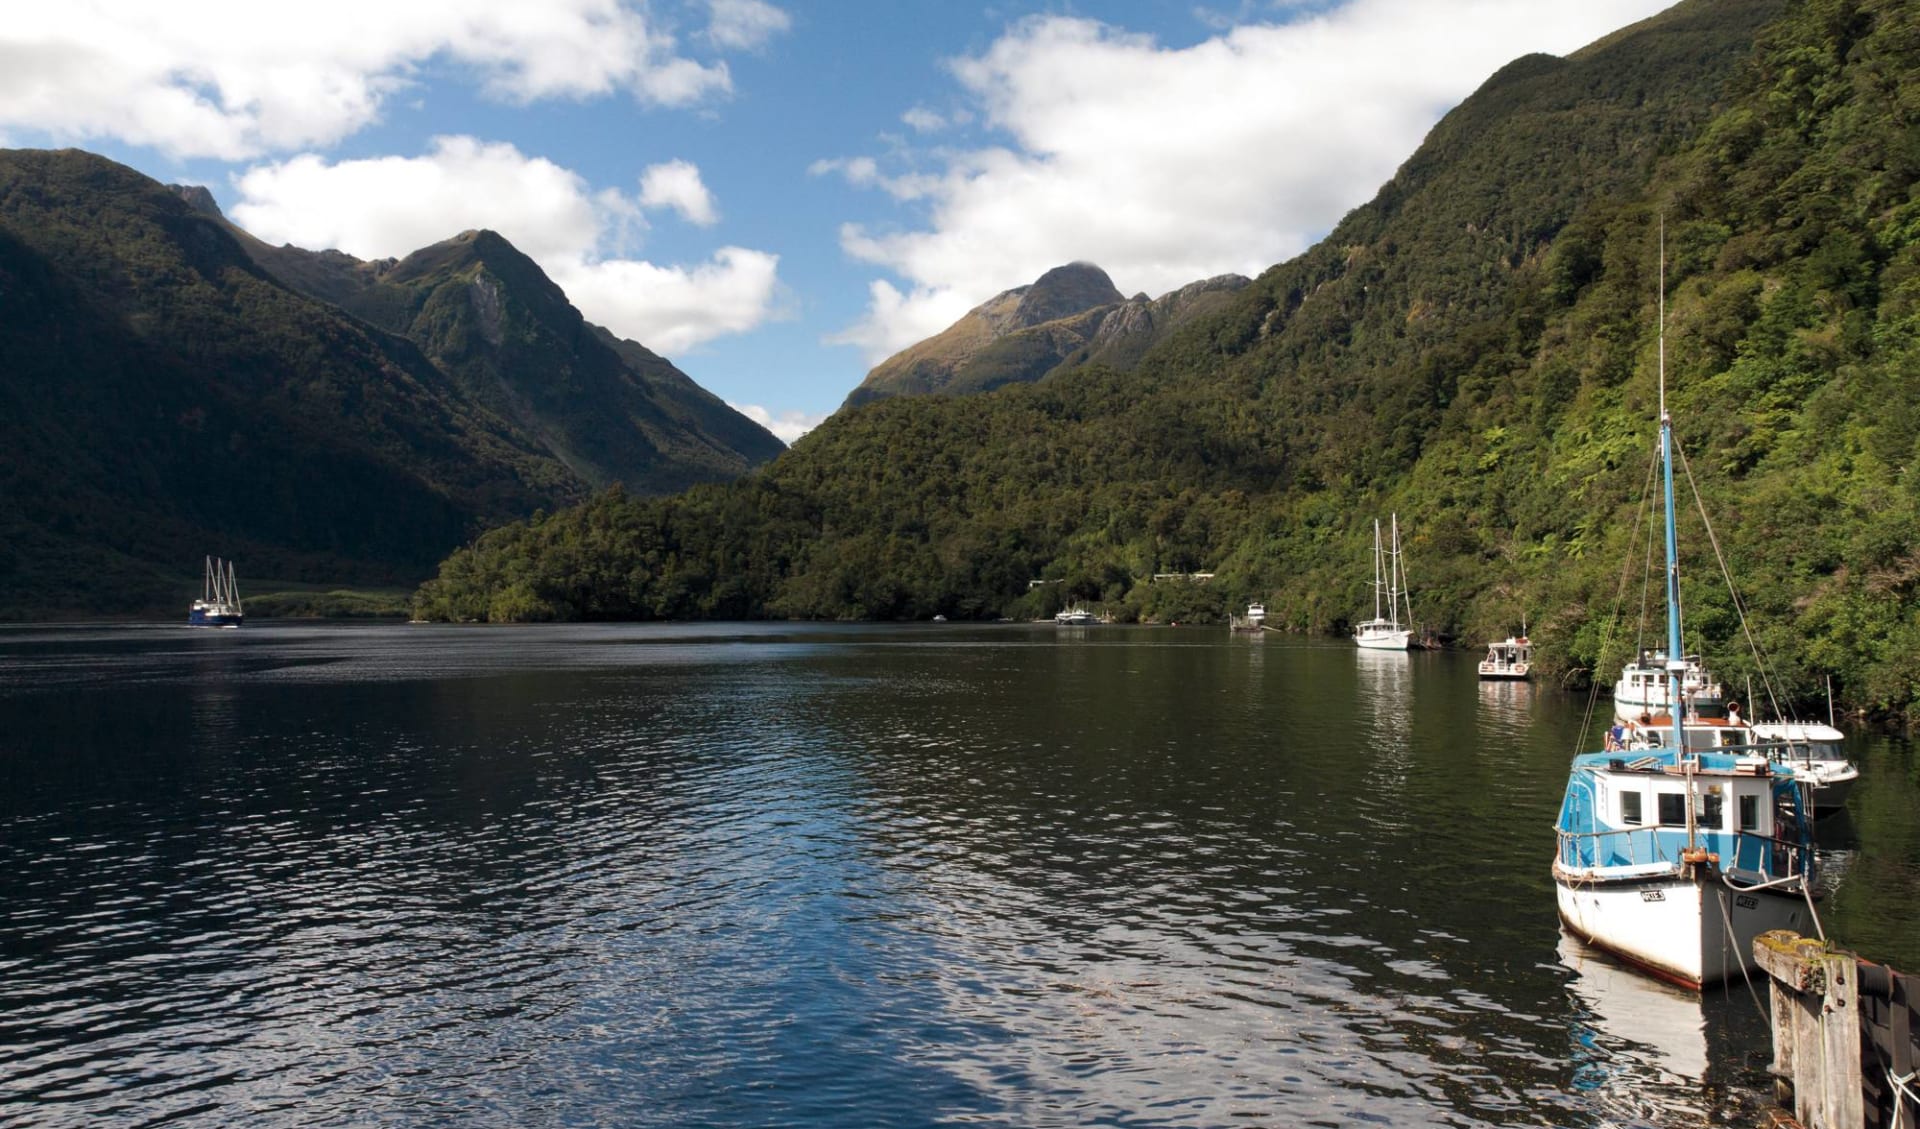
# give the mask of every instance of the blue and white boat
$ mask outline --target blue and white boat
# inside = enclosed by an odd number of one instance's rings
[[[189,610],[189,626],[204,627],[239,628],[245,616],[239,595],[232,562],[206,557],[202,597],[194,601]]]
[[[1772,743],[1756,741],[1746,727],[1725,726],[1709,740],[1698,720],[1683,710],[1638,719],[1629,741],[1610,736],[1606,751],[1575,756],[1556,827],[1556,853],[1552,866],[1560,919],[1576,937],[1672,983],[1695,990],[1740,974],[1753,966],[1752,941],[1767,930],[1819,931],[1812,901],[1815,862],[1811,793],[1791,763],[1778,758]],[[1683,685],[1690,666],[1683,649],[1674,503],[1672,423],[1664,397],[1664,343],[1661,339],[1660,450],[1664,495],[1667,625],[1666,702],[1686,702]]]

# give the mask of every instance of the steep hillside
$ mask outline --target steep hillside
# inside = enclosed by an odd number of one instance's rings
[[[785,445],[647,348],[587,322],[534,262],[494,232],[472,230],[398,260],[364,262],[341,252],[270,246],[228,225],[254,260],[291,288],[334,305],[415,343],[471,397],[536,437],[581,479],[596,489],[617,482],[638,493],[668,493],[699,482],[728,480],[776,456]],[[200,211],[220,216],[204,190],[175,188]]]
[[[1365,607],[1372,518],[1399,512],[1419,619],[1467,641],[1503,635],[1526,617],[1553,678],[1615,668],[1634,643],[1641,581],[1624,582],[1623,562],[1645,556],[1637,517],[1652,451],[1662,216],[1666,227],[1669,385],[1691,481],[1714,520],[1718,551],[1688,558],[1685,591],[1699,643],[1735,681],[1757,674],[1736,643],[1745,632],[1715,573],[1727,561],[1780,693],[1810,695],[1831,673],[1844,700],[1865,709],[1907,711],[1920,687],[1920,490],[1916,492],[1920,267],[1920,14],[1892,0],[1690,1],[1565,59],[1529,58],[1510,64],[1445,119],[1381,192],[1318,245],[1165,339],[1131,371],[1094,363],[980,397],[899,396],[839,414],[760,474],[651,504],[609,496],[538,523],[501,528],[447,561],[416,606],[450,618],[770,614],[876,618],[1044,614],[1063,599],[1103,601],[1118,614],[1193,620],[1263,597],[1275,625],[1342,632]],[[1214,571],[1210,585],[1151,584],[1153,573]],[[1068,581],[1027,591],[1034,576]]]
[[[475,394],[480,378],[438,361],[413,340],[292,289],[259,264],[207,202],[174,192],[128,169],[84,152],[6,151],[0,153],[0,471],[6,505],[0,507],[0,616],[169,610],[194,583],[203,554],[236,557],[250,576],[355,583],[409,582],[480,527],[579,499],[612,480],[656,490],[730,476],[771,455],[778,443],[742,418],[753,445],[716,459],[713,434],[692,429],[656,444],[603,442],[571,466],[566,427],[508,410],[509,398]],[[551,352],[499,367],[528,386],[548,380],[558,391],[540,404],[551,415],[592,409],[637,420],[641,396],[618,396],[653,381],[670,387],[644,423],[662,435],[693,395],[664,376],[628,370],[618,347],[578,322],[570,323],[588,362]],[[537,291],[552,322],[566,323],[550,284],[520,258],[512,281],[496,287],[502,325],[520,316],[520,294]],[[566,408],[564,393],[578,368],[590,372],[599,403]],[[316,256],[338,278],[356,268]],[[445,319],[456,336],[462,316]]]

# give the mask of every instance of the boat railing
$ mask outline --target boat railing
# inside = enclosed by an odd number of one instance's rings
[[[1635,877],[1677,867],[1689,860],[1686,834],[1678,828],[1657,826],[1579,831],[1557,830],[1562,867],[1600,877],[1604,871],[1619,877]],[[1712,831],[1699,835],[1700,847],[1726,872],[1740,876],[1744,886],[1794,879],[1804,872],[1801,847],[1792,842],[1750,831]]]

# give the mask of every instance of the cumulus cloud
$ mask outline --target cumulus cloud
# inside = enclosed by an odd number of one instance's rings
[[[623,90],[642,103],[681,107],[731,90],[725,63],[691,59],[637,0],[548,0],[534,6],[515,0],[335,0],[325,5],[264,4],[235,0],[156,4],[140,0],[64,0],[59,4],[13,5],[0,25],[0,128],[29,128],[67,139],[111,138],[176,155],[234,160],[337,142],[378,120],[385,102],[412,85],[417,70],[432,61],[466,68],[488,95],[510,101],[601,96]],[[757,0],[714,0],[714,23],[736,29],[712,41],[730,48],[783,30],[784,15]]]
[[[926,209],[922,226],[876,231],[855,223],[842,228],[842,248],[851,257],[885,268],[907,285],[874,284],[865,318],[831,340],[861,346],[871,363],[937,331],[979,302],[1063,263],[1087,259],[1104,267],[1123,291],[1158,293],[1222,272],[1253,274],[1297,254],[1392,175],[1438,118],[1504,64],[1529,51],[1563,54],[1664,7],[1670,0],[1353,0],[1324,11],[1299,11],[1292,22],[1242,26],[1189,47],[1177,48],[1091,20],[1048,16],[1018,23],[981,54],[952,61],[951,71],[985,123],[1005,145],[887,155],[888,170],[865,156],[817,162],[815,172],[839,174]],[[932,122],[909,109],[908,124]]]
[[[791,26],[791,19],[785,12],[761,0],[710,0],[710,20],[706,36],[721,47],[744,50],[758,49]]]
[[[260,238],[316,249],[336,248],[362,258],[399,257],[473,227],[494,229],[537,262],[588,319],[670,356],[727,334],[742,333],[781,313],[777,255],[739,247],[722,247],[705,264],[665,266],[619,256],[651,206],[688,207],[684,184],[700,185],[698,170],[689,164],[678,176],[683,195],[629,197],[611,189],[595,191],[578,175],[542,158],[526,156],[513,145],[457,136],[437,138],[426,155],[331,162],[311,153],[250,169],[234,182],[240,198],[230,211],[238,224]],[[702,186],[698,199],[713,207]]]
[[[825,420],[827,413],[811,413],[800,411],[787,411],[773,412],[763,406],[750,404],[736,404],[730,402],[729,406],[767,429],[784,443],[790,445]]]
[[[647,167],[642,176],[640,203],[646,207],[667,207],[677,212],[689,222],[699,226],[710,226],[718,220],[717,210],[696,166],[683,159]]]

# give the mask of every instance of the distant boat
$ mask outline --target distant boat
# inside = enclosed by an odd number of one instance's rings
[[[1662,649],[1642,649],[1636,659],[1628,662],[1614,688],[1615,715],[1623,720],[1633,720],[1644,714],[1666,712],[1672,695],[1668,683],[1676,665],[1668,660],[1670,651]],[[1685,711],[1701,714],[1717,714],[1723,711],[1727,701],[1722,685],[1705,666],[1698,655],[1686,655],[1679,664],[1680,695]]]
[[[1099,621],[1097,616],[1083,607],[1076,605],[1057,612],[1054,618],[1057,625],[1062,626],[1085,626],[1097,624]]]
[[[1479,679],[1488,681],[1509,680],[1525,680],[1529,678],[1532,651],[1530,641],[1526,636],[1514,637],[1510,636],[1505,641],[1490,643],[1487,657],[1480,662],[1478,669]]]
[[[232,562],[206,557],[202,596],[191,604],[188,625],[203,627],[238,628],[242,624],[244,616]]]
[[[1230,630],[1237,631],[1259,632],[1263,629],[1266,611],[1263,603],[1254,602],[1249,604],[1245,616],[1230,616]]]
[[[1408,650],[1410,644],[1412,615],[1401,558],[1395,513],[1392,517],[1390,544],[1383,548],[1380,526],[1376,518],[1374,525],[1374,574],[1375,616],[1357,626],[1354,639],[1360,648],[1383,650]],[[1404,627],[1400,619],[1400,611],[1404,604],[1408,621]]]

